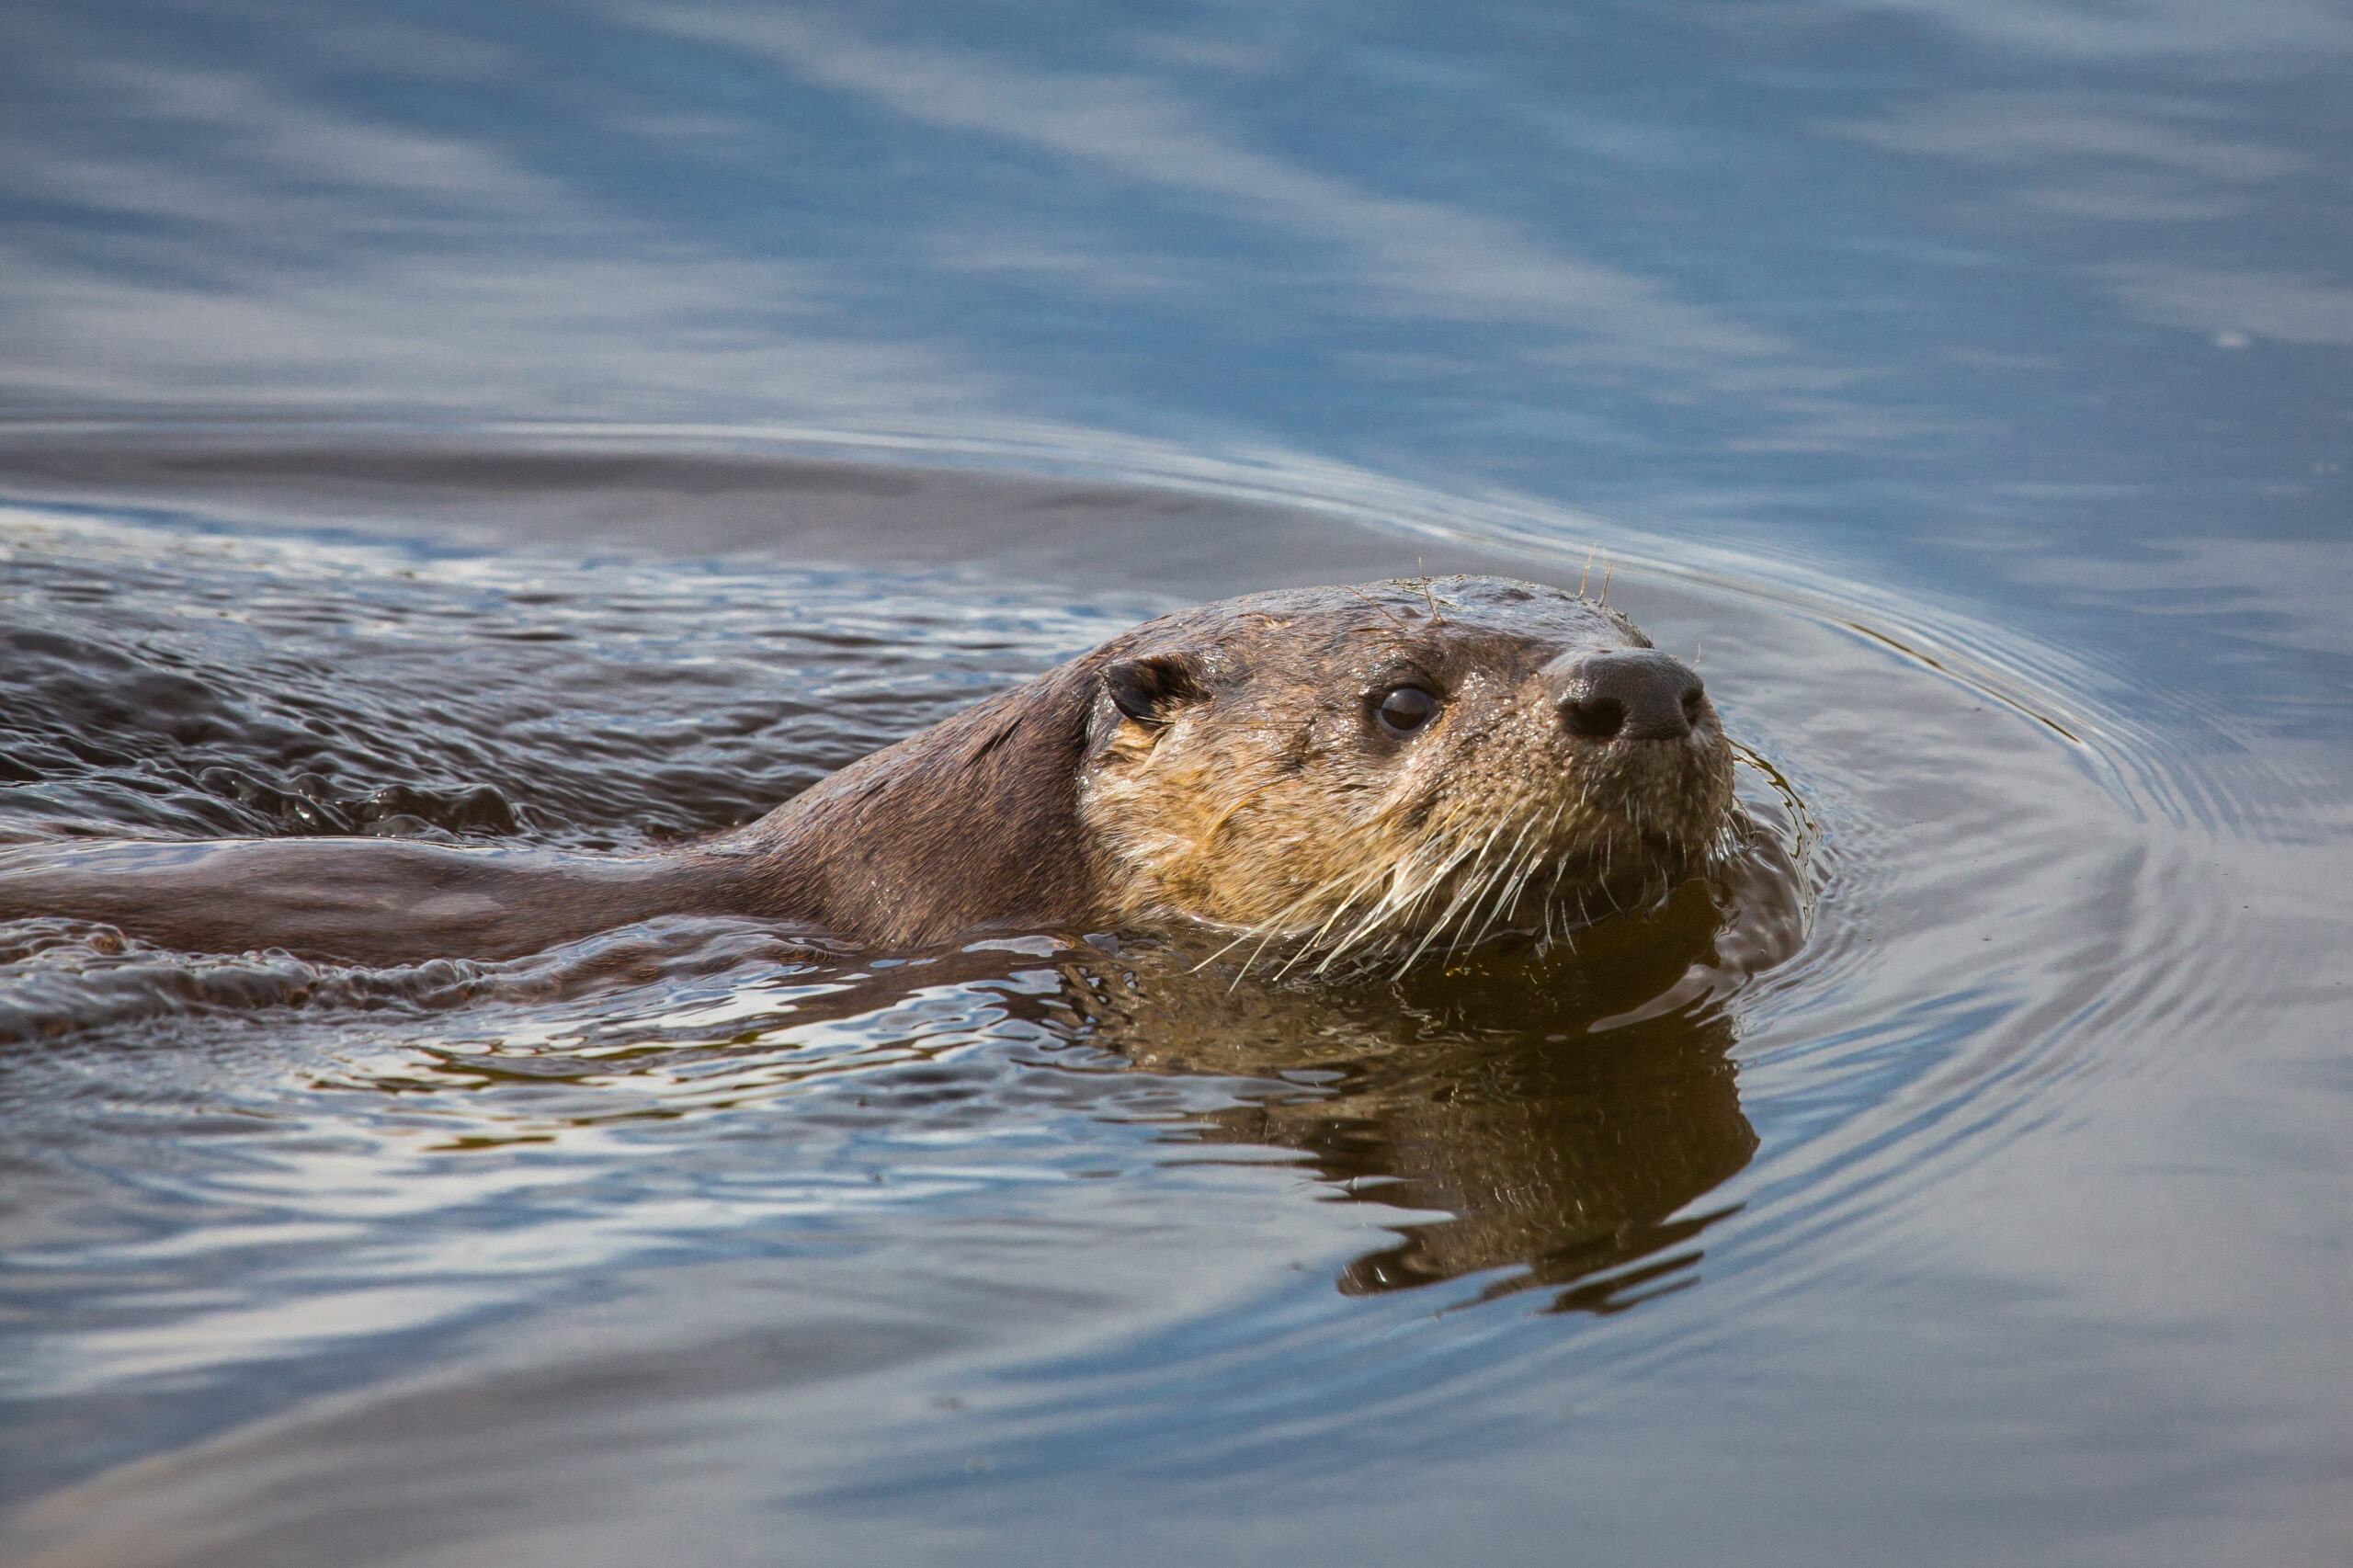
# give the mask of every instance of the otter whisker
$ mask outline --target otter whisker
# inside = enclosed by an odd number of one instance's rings
[[[1202,962],[1209,963],[1256,935],[1261,940],[1245,967],[1255,965],[1270,944],[1287,935],[1289,920],[1293,914],[1347,883],[1348,890],[1334,905],[1322,923],[1302,940],[1302,948],[1276,971],[1279,979],[1312,953],[1333,926],[1348,914],[1364,890],[1385,877],[1394,878],[1396,869],[1375,866],[1362,871],[1344,872],[1307,890],[1274,915],[1242,931],[1235,938]]]
[[[1533,824],[1526,824],[1509,850],[1495,863],[1463,913],[1460,924],[1465,937],[1453,945],[1457,948],[1472,948],[1483,940],[1519,884],[1522,847]],[[1475,934],[1470,931],[1471,923],[1490,893],[1495,893],[1487,917]]]
[[[1526,880],[1526,860],[1516,860],[1498,869],[1482,905],[1474,905],[1471,915],[1466,915],[1462,925],[1464,935],[1458,946],[1467,949],[1480,946],[1494,934],[1499,923],[1518,906]],[[1472,928],[1472,918],[1483,905],[1486,913]]]
[[[1259,937],[1259,943],[1243,967],[1245,971],[1256,964],[1271,943],[1285,934],[1286,922],[1290,914],[1350,878],[1348,873],[1344,873],[1311,889],[1267,920],[1243,927],[1232,940],[1195,966],[1196,972],[1255,937]],[[1377,877],[1382,870],[1376,867],[1371,872],[1358,875],[1359,885],[1369,876]],[[1326,917],[1325,928],[1336,916]],[[1281,972],[1288,972],[1288,963]]]
[[[1409,965],[1432,945],[1453,921],[1458,912],[1483,884],[1486,852],[1504,824],[1498,824],[1479,845],[1465,857],[1471,860],[1472,871],[1457,886],[1454,896],[1405,961]]]
[[[1398,867],[1390,882],[1390,890],[1316,966],[1316,972],[1325,972],[1380,928],[1385,918],[1392,915],[1408,916],[1451,874],[1468,852],[1468,848],[1458,848],[1418,883],[1410,895],[1401,900],[1397,894],[1403,873],[1413,864],[1410,860]]]
[[[1315,946],[1334,926],[1347,916],[1357,905],[1357,896],[1380,877],[1360,880],[1309,937],[1300,952],[1285,964],[1283,973],[1319,949]],[[1375,900],[1371,908],[1356,927],[1342,937],[1338,943],[1325,952],[1313,972],[1323,973],[1332,967],[1370,926],[1375,926],[1390,906],[1391,893]],[[1389,869],[1386,873],[1393,888],[1397,869]]]
[[[1472,875],[1458,891],[1454,899],[1404,961],[1400,972],[1421,957],[1453,925],[1467,932],[1469,922],[1488,892],[1494,889],[1512,864],[1531,824],[1525,824],[1510,853],[1490,864],[1486,855],[1500,830],[1500,826],[1481,843]],[[1449,942],[1447,950],[1451,951],[1476,944],[1474,940]]]
[[[1541,855],[1519,856],[1516,846],[1515,857],[1506,875],[1499,879],[1498,894],[1490,906],[1487,917],[1466,945],[1474,947],[1486,940],[1506,913],[1516,906]]]
[[[1186,622],[1179,652],[1131,636],[1101,687],[1124,711],[1146,702],[1171,712],[1205,703],[1195,721],[1161,726],[1143,750],[1092,754],[1081,795],[1085,820],[1112,851],[1126,910],[1204,923],[1219,935],[1202,966],[1238,962],[1247,975],[1329,975],[1359,967],[1385,971],[1524,932],[1547,947],[1608,913],[1651,903],[1696,863],[1730,853],[1730,748],[1716,725],[1702,722],[1681,747],[1590,743],[1560,711],[1558,665],[1651,724],[1690,699],[1697,679],[1594,601],[1523,585],[1437,590],[1422,578],[1320,591],[1321,602],[1254,605],[1220,628]],[[1414,663],[1445,659],[1444,723],[1429,724],[1364,706],[1369,660],[1401,657],[1389,634],[1412,621]],[[1597,546],[1601,580],[1580,585],[1607,597],[1615,566]]]
[[[1439,921],[1432,923],[1421,940],[1402,960],[1399,970],[1400,975],[1431,948],[1445,932],[1456,905],[1449,904],[1449,909]],[[1456,944],[1449,944],[1447,951],[1456,950]]]

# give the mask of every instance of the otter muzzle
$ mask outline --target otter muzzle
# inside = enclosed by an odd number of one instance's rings
[[[1658,649],[1629,649],[1566,655],[1547,665],[1541,673],[1548,693],[1570,732],[1588,740],[1673,740],[1688,735],[1704,710],[1704,687],[1695,670]]]

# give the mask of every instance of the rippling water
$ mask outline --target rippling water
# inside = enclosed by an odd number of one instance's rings
[[[2127,781],[2164,764],[2100,743],[2093,701],[2036,686],[2026,649],[1980,684],[1921,657],[1922,630],[1793,608],[1789,592],[1611,566],[1611,590],[1665,645],[1696,656],[1746,755],[1743,798],[1796,868],[1800,950],[1696,883],[1654,916],[1610,923],[1555,959],[1493,951],[1397,982],[1306,987],[1195,971],[1211,951],[1038,936],[908,960],[874,958],[739,920],[665,919],[512,962],[351,970],[271,954],[185,956],[56,920],[10,926],[0,980],[12,1161],[14,1476],[32,1491],[196,1440],[193,1496],[134,1467],[101,1507],[144,1533],[191,1510],[242,1553],[320,1528],[379,1548],[468,1540],[580,1483],[534,1436],[549,1421],[658,1456],[672,1421],[723,1420],[719,1471],[752,1461],[802,1382],[881,1378],[908,1407],[836,1428],[877,1447],[820,1485],[836,1503],[1067,1464],[1069,1443],[1108,1444],[1130,1461],[1229,1467],[1276,1444],[1358,1444],[1366,1399],[1445,1429],[1494,1400],[1469,1389],[1574,1345],[1549,1319],[1637,1316],[1678,1291],[1705,1299],[1697,1324],[1841,1290],[1893,1218],[2084,1103],[2103,1076],[2162,1068],[2186,1027],[2231,1028],[2262,1001],[2210,864],[2140,809]],[[912,470],[862,471],[927,538],[937,510],[1020,540],[978,560],[910,564],[892,528],[827,534],[840,471],[772,459],[767,540],[713,553],[468,542],[458,525],[392,534],[30,501],[7,513],[9,834],[21,836],[389,832],[468,841],[634,848],[734,824],[833,767],[1176,602],[1057,562],[1059,543],[1188,510],[1199,531],[1246,530],[1279,575],[1371,575],[1408,559],[1545,574],[1543,562],[1225,501]],[[396,1495],[507,1427],[526,1497],[392,1533],[339,1502],[253,1506],[260,1476],[394,1472]],[[704,1408],[765,1386],[779,1402],[719,1417]],[[741,1509],[777,1480],[711,1483]],[[301,464],[252,463],[256,496]],[[477,499],[483,518],[522,506],[512,487]],[[679,502],[675,538],[718,528]]]
[[[1209,943],[1040,932],[950,951],[880,955],[739,919],[662,919],[517,960],[380,969],[165,950],[66,920],[0,924],[0,1528],[13,1562],[1460,1561],[1569,1552],[1666,1562],[2342,1562],[2352,1455],[2346,1018],[2348,360],[2344,17],[2299,5],[2086,13],[2020,5],[1122,13],[368,7],[12,12],[1,94],[0,841],[362,834],[637,851],[744,823],[840,765],[1167,609],[1236,591],[1457,569],[1594,581],[1709,680],[1766,844],[1749,867],[1541,958],[1505,949],[1347,985],[1236,977]]]

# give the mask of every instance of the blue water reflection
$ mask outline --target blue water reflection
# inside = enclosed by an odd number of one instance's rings
[[[1820,1561],[1816,1507],[1879,1520],[1862,1560],[1923,1561],[1912,1497],[1967,1517],[1927,1557],[2048,1556],[2064,1518],[2120,1562],[2179,1512],[2274,1519],[2289,1544],[2339,1541],[2313,1503],[2343,1470],[2341,1290],[2317,1289],[2345,1254],[2341,941],[2353,560],[2353,12],[2322,0],[1850,0],[1245,5],[158,4],[18,0],[0,30],[0,460],[80,419],[545,431],[558,424],[903,437],[902,461],[1023,448],[1091,474],[1199,466],[1403,515],[1448,497],[1582,557],[1589,538],[1699,562],[1822,634],[1790,668],[1751,659],[1749,722],[1815,798],[1851,803],[1831,846],[1851,858],[1812,953],[1872,977],[1759,1002],[1734,1066],[1762,1153],[1712,1250],[1710,1311],[1563,1338],[1516,1318],[1336,1298],[1329,1267],[1362,1250],[1289,1165],[1159,1164],[1163,1088],[1146,1075],[1006,1114],[1043,1074],[988,1033],[957,1069],[997,1097],[892,1128],[888,1156],[989,1200],[910,1199],[873,1233],[905,1256],[856,1278],[977,1333],[959,1290],[1040,1244],[1046,1173],[1067,1230],[981,1388],[899,1384],[755,1431],[708,1484],[766,1541],[775,1442],[854,1502],[968,1509],[1006,1560],[1038,1561],[1034,1520],[1100,1514],[1124,1551],[1129,1479],[1154,1470],[1273,1476],[1233,1524],[1449,1561],[1466,1540],[1555,1544],[1561,1497],[1604,1540],[1654,1546],[1669,1510],[1701,1539],[1686,1561]],[[850,1311],[815,1287],[777,1145],[688,1132],[674,1148],[733,1171],[773,1232],[647,1203],[649,1234],[742,1237],[748,1295],[809,1290],[808,1324]],[[1427,1518],[1318,1517],[1304,1483],[1373,1475],[1391,1445],[1473,1457],[1480,1484],[1399,1487]],[[802,1319],[660,1278],[609,1339],[691,1360],[694,1333]],[[1893,662],[1922,627],[2010,684],[1848,679],[1851,714],[1824,698],[1847,624]],[[2038,681],[2079,758],[1976,773],[1979,714]],[[71,1411],[19,1447],[119,1458],[213,1430],[162,1402],[118,1419]],[[129,1075],[97,1050],[30,1056],[28,1126]],[[965,1493],[972,1436],[941,1414],[995,1395],[997,1472],[1040,1490]],[[374,1056],[293,1089],[421,1114]],[[543,1466],[550,1494],[603,1494],[572,1431],[507,1449]],[[1170,1228],[1188,1297],[1090,1239]],[[1940,1085],[1971,1051],[1986,1077],[2063,1079],[2079,1097],[1974,1096]],[[1908,765],[1972,810],[1852,812]],[[1954,706],[1927,760],[1874,719],[1927,692]],[[142,583],[143,538],[84,573],[150,609],[189,596]],[[1890,953],[1975,907],[1953,882],[2014,897],[1904,971]],[[1154,601],[1144,581],[1038,643],[1040,662]],[[36,1308],[79,1333],[105,1310],[62,1264]],[[242,1039],[178,1062],[209,1094],[260,1058]],[[1953,880],[1877,887],[1852,880],[1895,845]],[[310,1388],[301,1368],[243,1382],[237,1412],[277,1411]],[[419,1342],[480,1302],[390,1297]],[[299,1162],[280,1170],[294,1215],[344,1195]],[[385,1275],[418,1286],[407,1224],[387,1227]],[[1902,1201],[1912,1233],[1891,1244],[1854,1215]],[[1747,1509],[1711,1538],[1695,1503],[1722,1494]],[[1980,1146],[1954,1128],[1979,1115],[2030,1131]],[[883,1118],[847,1085],[836,1130]],[[471,1204],[480,1168],[432,1149]],[[1305,1261],[1270,1285],[1254,1268],[1284,1249]],[[287,567],[313,608],[331,573]],[[2046,941],[2018,910],[2085,927]]]
[[[2327,6],[1957,5],[778,7],[617,5],[17,7],[2,21],[0,407],[21,418],[69,414],[688,423],[1039,436],[1081,454],[1130,437],[1295,468],[1336,462],[1454,493],[1497,488],[1635,521],[1655,538],[1729,540],[1756,556],[1854,562],[1865,576],[1956,592],[2059,642],[2111,649],[2131,684],[2279,733],[2312,733],[2311,696],[2353,679],[2331,625],[2352,585],[2336,546],[2353,497],[2353,21]],[[2250,689],[2187,647],[2286,665]],[[2196,631],[2139,613],[2195,589]]]
[[[2268,528],[2342,515],[2353,301],[2346,163],[2353,27],[2328,7],[2139,7],[2130,22],[2058,6],[1017,7],[381,6],[12,7],[6,77],[6,401],[19,411],[100,408],[692,419],[990,417],[1311,451],[1386,469],[1506,481],[1547,494],[1652,500],[1867,481],[1823,527],[1884,528],[1889,493],[1987,476],[2069,486],[2079,516],[2104,487],[2166,481],[2262,483]]]

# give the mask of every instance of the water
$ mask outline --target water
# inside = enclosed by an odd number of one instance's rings
[[[1096,945],[1071,932],[899,961],[734,920],[665,920],[515,961],[384,971],[159,951],[54,921],[0,928],[0,1540],[40,1562],[1373,1561],[1599,1554],[1657,1561],[2342,1562],[2353,1444],[2347,1379],[2347,517],[2353,423],[2344,81],[2353,22],[2329,8],[1790,7],[744,12],[690,7],[10,12],[0,282],[0,833],[11,837],[371,832],[630,851],[737,824],[844,762],[1166,608],[1258,587],[1454,569],[1600,577],[1663,646],[1698,661],[1745,754],[1741,794],[1799,869],[1804,941],[1792,953],[1697,890],[1543,960],[1501,951],[1391,984],[1231,984],[1182,940]]]

